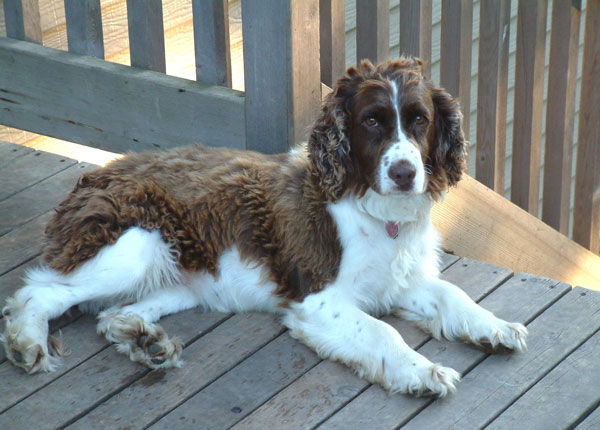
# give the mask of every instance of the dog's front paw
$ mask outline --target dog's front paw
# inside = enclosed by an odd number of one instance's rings
[[[433,364],[426,359],[421,363],[411,363],[407,365],[403,365],[398,369],[392,369],[386,374],[384,374],[384,380],[382,384],[390,393],[400,393],[413,394],[419,396],[429,395],[443,397],[456,390],[456,384],[460,381],[460,376],[458,372],[451,368],[442,366],[438,364]]]
[[[494,317],[494,321],[490,323],[487,327],[480,327],[476,329],[472,336],[468,339],[474,343],[483,347],[487,352],[496,353],[510,351],[516,351],[521,352],[527,350],[526,339],[528,332],[524,325],[517,323],[511,323]]]

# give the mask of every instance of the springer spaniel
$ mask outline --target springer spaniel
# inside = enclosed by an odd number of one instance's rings
[[[404,58],[375,67],[367,61],[348,69],[326,100],[306,144],[279,156],[198,146],[157,153],[133,154],[82,176],[46,228],[47,243],[43,255],[44,265],[26,274],[25,286],[8,299],[4,310],[7,331],[2,338],[8,359],[28,372],[54,370],[62,347],[48,332],[48,322],[78,303],[98,312],[98,331],[133,360],[152,368],[181,367],[182,343],[166,334],[156,322],[161,316],[197,306],[221,312],[269,311],[281,314],[290,334],[315,350],[322,357],[344,362],[360,375],[392,392],[445,395],[454,390],[460,375],[453,369],[434,364],[408,346],[394,328],[371,316],[393,312],[416,323],[435,337],[458,338],[523,351],[527,330],[520,324],[503,321],[474,303],[461,289],[438,278],[438,236],[431,223],[430,210],[435,200],[459,181],[465,166],[466,145],[461,128],[461,115],[457,101],[423,76],[421,61]]]

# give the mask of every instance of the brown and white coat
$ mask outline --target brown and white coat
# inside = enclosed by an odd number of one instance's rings
[[[3,341],[10,361],[30,372],[53,370],[62,347],[48,334],[48,320],[79,304],[100,312],[98,330],[133,359],[153,368],[181,366],[182,344],[168,337],[156,322],[161,316],[197,306],[225,312],[260,310],[280,313],[291,334],[316,350],[322,356],[344,362],[362,376],[394,392],[447,394],[460,378],[455,370],[434,364],[408,347],[396,330],[372,316],[392,312],[408,318],[437,337],[457,338],[520,350],[525,347],[526,330],[522,325],[502,321],[470,300],[459,288],[438,278],[438,238],[430,219],[430,207],[448,188],[458,183],[465,166],[466,145],[461,128],[461,114],[456,100],[423,76],[421,61],[403,58],[375,67],[368,62],[349,68],[325,102],[307,143],[279,156],[194,146],[168,152],[133,154],[83,176],[47,225],[43,266],[28,273],[24,287],[9,299],[3,311],[7,322]]]

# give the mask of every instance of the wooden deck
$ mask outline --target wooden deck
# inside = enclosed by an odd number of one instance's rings
[[[0,429],[110,428],[195,429],[307,429],[486,428],[503,429],[600,428],[600,293],[578,288],[544,278],[512,273],[507,269],[446,255],[443,277],[461,286],[469,295],[502,318],[525,323],[530,331],[529,350],[524,354],[490,355],[462,342],[436,341],[398,318],[384,318],[400,331],[407,343],[435,362],[456,368],[463,376],[456,393],[444,399],[418,398],[401,395],[388,396],[384,391],[354,376],[344,365],[320,360],[313,352],[290,337],[275,316],[263,314],[218,314],[192,310],[164,318],[161,323],[168,333],[179,336],[185,341],[184,368],[166,371],[151,371],[129,360],[95,332],[95,319],[76,312],[51,323],[51,330],[60,331],[71,353],[55,373],[28,375],[6,362],[3,349],[0,353]],[[92,165],[10,144],[0,143],[0,302],[16,290],[24,270],[38,263],[43,229],[55,205],[67,194],[80,174]]]

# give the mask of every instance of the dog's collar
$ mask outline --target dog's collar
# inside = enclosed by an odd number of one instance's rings
[[[395,239],[398,235],[399,230],[398,223],[391,221],[389,221],[385,223],[385,229],[387,233],[390,238]]]

